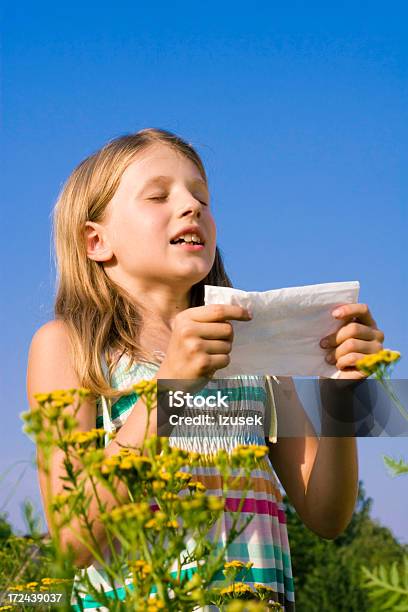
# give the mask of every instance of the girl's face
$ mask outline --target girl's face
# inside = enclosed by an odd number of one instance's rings
[[[107,208],[105,217],[102,223],[109,246],[112,251],[112,257],[106,264],[107,272],[118,282],[127,285],[133,278],[147,285],[160,282],[189,289],[194,284],[205,278],[214,263],[216,244],[216,228],[210,205],[210,195],[199,170],[192,161],[165,145],[156,143],[135,157],[123,174],[118,188]],[[180,233],[185,236],[187,241],[195,239],[194,233],[195,228],[204,246],[172,242]]]

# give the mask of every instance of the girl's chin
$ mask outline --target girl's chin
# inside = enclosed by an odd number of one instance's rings
[[[207,276],[212,267],[208,263],[203,261],[204,262],[196,262],[196,264],[182,265],[175,267],[172,266],[172,271],[169,269],[167,276],[173,275],[178,278],[187,280],[193,284],[198,282]]]

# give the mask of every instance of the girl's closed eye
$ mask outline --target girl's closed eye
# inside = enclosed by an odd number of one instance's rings
[[[148,200],[162,200],[167,198],[167,196],[156,196],[148,198]]]
[[[168,196],[166,195],[162,195],[164,196],[156,196],[148,198],[148,200],[163,200],[167,199]],[[207,202],[200,200],[199,200],[202,205],[208,206]]]

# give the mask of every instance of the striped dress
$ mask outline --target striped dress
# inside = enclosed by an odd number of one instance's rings
[[[285,612],[295,611],[294,584],[285,513],[280,487],[269,458],[265,456],[251,474],[251,480],[242,509],[242,513],[255,515],[250,523],[227,549],[226,560],[236,560],[254,563],[245,577],[245,583],[251,585],[259,583],[272,587],[276,592],[276,599],[284,608]],[[199,437],[184,434],[182,428],[175,428],[169,440],[171,445],[188,450],[198,451],[202,458],[199,466],[189,468],[193,480],[198,480],[204,484],[208,494],[221,496],[222,486],[220,473],[205,459],[222,448],[230,452],[237,444],[265,444],[264,432],[262,427],[243,425],[236,435],[220,435],[220,428],[216,431],[201,432]],[[212,386],[229,395],[230,405],[253,415],[259,414],[263,420],[272,404],[275,423],[276,415],[272,388],[264,376],[238,376],[222,379],[222,390],[219,382],[210,380],[200,395]],[[97,404],[97,427],[103,427],[109,431],[118,430],[125,422],[138,398],[137,394],[124,395],[112,404],[102,397]],[[124,390],[143,379],[150,380],[157,374],[158,364],[148,362],[138,363],[129,368],[126,363],[126,358],[122,357],[115,370],[111,381],[113,387]],[[113,590],[103,570],[96,563],[78,572],[75,578],[76,587],[80,587],[85,571],[94,585],[108,593]],[[225,511],[221,517],[222,526],[220,547],[224,541],[233,520],[228,512],[236,510],[242,496],[241,491],[235,487],[227,492]],[[80,604],[72,595],[72,609],[104,610],[89,594],[83,593]],[[191,575],[195,570],[194,563],[183,567],[184,574]],[[206,612],[219,610],[215,605],[199,609]],[[124,585],[118,585],[117,593],[124,596]],[[211,529],[215,532],[219,525],[218,521]],[[237,470],[232,470],[232,476],[237,475]],[[178,572],[175,565],[174,576]]]

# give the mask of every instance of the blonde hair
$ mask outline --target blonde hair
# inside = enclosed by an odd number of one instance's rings
[[[143,352],[139,344],[142,319],[141,309],[125,290],[111,280],[105,272],[102,263],[91,260],[87,255],[84,229],[86,221],[101,222],[107,206],[117,190],[122,174],[137,154],[157,142],[168,145],[195,163],[204,180],[208,181],[202,161],[192,145],[167,130],[148,128],[135,133],[115,138],[80,163],[67,180],[59,196],[54,209],[54,238],[57,272],[57,288],[55,304],[55,317],[66,322],[71,342],[75,370],[81,385],[89,389],[95,396],[118,397],[122,393],[111,387],[110,376],[119,358],[125,353],[130,356],[130,365],[137,359],[143,359]],[[190,295],[190,307],[204,305],[204,285],[233,286],[225,270],[219,248],[216,247],[215,261],[207,277],[191,287]],[[108,366],[109,376],[107,381],[101,363],[102,355]]]

